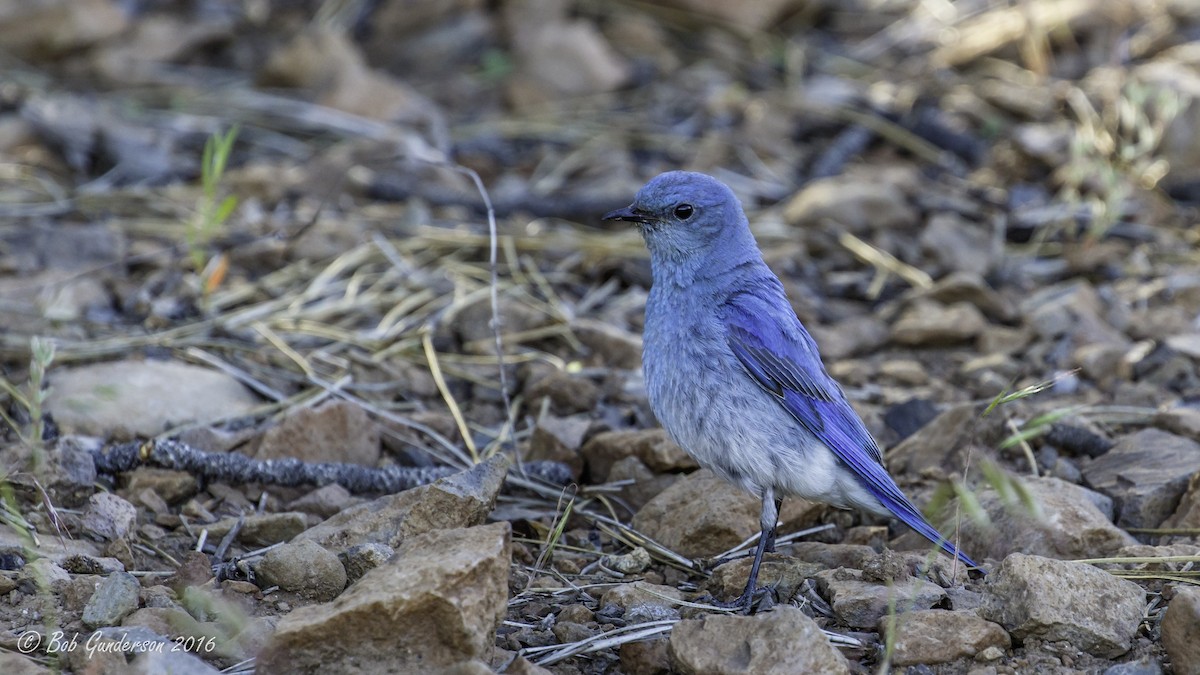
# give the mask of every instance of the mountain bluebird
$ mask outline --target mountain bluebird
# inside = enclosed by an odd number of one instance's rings
[[[815,342],[797,318],[778,278],[765,264],[740,204],[730,189],[712,177],[698,173],[677,171],[660,174],[642,188],[631,205],[607,214],[604,219],[634,222],[650,251],[653,282],[645,312],[643,365],[650,406],[671,437],[703,466],[762,498],[760,537],[744,594],[732,605],[749,611],[764,550],[772,549],[782,496],[790,495],[897,518],[970,567],[978,565],[940,534],[899,489],[883,467],[881,450],[821,362]]]

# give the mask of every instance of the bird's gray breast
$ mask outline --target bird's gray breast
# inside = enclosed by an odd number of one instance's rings
[[[703,309],[671,297],[669,293],[652,291],[647,305],[643,362],[648,397],[652,410],[668,434],[703,466],[755,492],[774,483],[780,449],[789,444],[787,436],[794,431],[794,424],[779,405],[748,377],[729,347],[724,329],[713,311]],[[717,303],[703,303],[711,308]]]

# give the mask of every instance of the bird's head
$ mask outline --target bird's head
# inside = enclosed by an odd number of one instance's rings
[[[633,203],[627,207],[613,211],[604,216],[604,220],[617,220],[635,223],[643,236],[656,264],[661,261],[701,260],[722,254],[724,250],[748,245],[756,250],[742,207],[733,192],[717,179],[701,173],[673,171],[658,175],[639,190]]]

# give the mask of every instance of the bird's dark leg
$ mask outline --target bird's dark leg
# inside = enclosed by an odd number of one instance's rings
[[[762,536],[766,539],[765,552],[775,552],[775,545],[778,516],[782,506],[783,498],[775,498],[774,501],[775,514],[771,521],[769,529],[764,529]],[[768,498],[764,494],[764,499]]]
[[[769,545],[773,548],[775,536],[779,501],[774,498],[773,490],[766,488],[762,496],[762,510],[760,516],[761,531],[745,590],[739,599],[730,606],[738,608],[745,614],[749,614],[753,601],[758,576],[763,556]]]

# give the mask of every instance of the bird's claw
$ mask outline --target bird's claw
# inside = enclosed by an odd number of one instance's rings
[[[733,601],[722,601],[718,600],[710,594],[706,594],[697,599],[697,602],[728,610],[734,610],[744,615],[750,615],[756,608],[760,610],[767,609],[774,605],[772,592],[769,587],[763,586],[752,590],[748,589]]]

